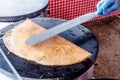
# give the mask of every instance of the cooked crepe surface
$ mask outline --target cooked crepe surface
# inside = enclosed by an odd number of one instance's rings
[[[5,45],[8,49],[11,52],[19,57],[20,57],[27,60],[32,61],[39,64],[46,65],[69,65],[73,64],[78,63],[90,57],[91,55],[92,54],[74,44],[70,42],[59,36],[55,36],[42,42],[38,44],[33,46],[29,45],[28,45],[24,42],[29,38],[41,32],[45,31],[45,29],[39,25],[35,23],[28,19],[14,28],[6,33],[3,38]]]

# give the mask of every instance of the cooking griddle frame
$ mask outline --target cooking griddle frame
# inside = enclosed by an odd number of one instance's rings
[[[81,25],[79,25],[60,34],[59,35],[64,38],[79,46],[84,49],[92,53],[92,56],[88,59],[80,63],[74,64],[75,65],[61,66],[54,66],[54,67],[39,65],[34,65],[18,57],[13,54],[8,54],[9,51],[8,51],[3,42],[2,39],[1,38],[0,40],[0,46],[13,65],[18,72],[22,77],[35,78],[44,78],[42,79],[49,78],[56,78],[69,79],[73,79],[81,75],[89,69],[94,63],[97,57],[98,51],[98,42],[97,40],[90,30]],[[47,29],[48,29],[55,26],[56,25],[60,24],[67,21],[67,20],[60,19],[54,18],[35,18],[31,20],[38,24],[42,26]],[[21,22],[15,22],[17,23],[8,26],[0,30],[1,34],[0,36],[2,37],[7,31],[15,27],[23,21],[19,21]],[[1,55],[0,56],[0,63],[1,61],[0,68],[2,68],[4,70],[9,72],[12,73],[11,69],[7,66],[4,65],[7,65],[5,61]]]

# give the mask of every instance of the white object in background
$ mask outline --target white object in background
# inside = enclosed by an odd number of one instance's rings
[[[13,23],[9,22],[0,22],[0,29],[1,29]]]
[[[1,73],[0,74],[0,80],[15,80],[11,78],[10,78],[5,75]]]
[[[0,17],[16,16],[17,16],[25,14],[33,13],[34,12],[42,9],[47,5],[48,1],[49,0],[0,0]]]

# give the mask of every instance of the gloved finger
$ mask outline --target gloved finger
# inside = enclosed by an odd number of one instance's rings
[[[98,2],[97,6],[96,6],[98,10],[99,8],[104,2],[104,0],[100,0],[102,1]]]
[[[107,9],[104,13],[104,15],[108,14],[118,9],[120,6],[119,4],[114,4],[114,5]]]
[[[96,7],[97,7],[97,14],[101,14],[102,13],[102,9],[101,11],[100,7],[104,2],[104,0],[102,0],[99,2],[98,3]]]
[[[103,12],[113,5],[115,2],[114,0],[109,1],[111,0],[106,0],[100,7],[100,8]]]

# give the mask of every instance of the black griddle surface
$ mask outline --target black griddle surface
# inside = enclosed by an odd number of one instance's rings
[[[0,40],[0,46],[3,50],[9,59],[16,69],[20,75],[24,77],[35,78],[40,78],[42,75],[42,78],[54,78],[58,77],[61,78],[61,77],[65,79],[71,79],[77,77],[81,75],[89,69],[94,63],[96,59],[98,52],[98,42],[95,37],[92,33],[91,31],[84,27],[85,26],[80,25],[61,33],[60,36],[68,40],[84,49],[92,53],[92,55],[89,60],[87,60],[83,62],[72,65],[66,66],[58,66],[53,68],[53,67],[44,66],[40,65],[35,65],[31,64],[20,58],[12,54],[7,55],[8,51],[4,44],[2,40]],[[31,20],[35,21],[34,22],[46,28],[47,29],[54,27],[54,26],[64,22],[66,22],[66,20],[59,19],[55,18],[36,18]],[[0,55],[0,68],[1,68],[11,73],[12,73],[11,69],[8,66],[1,54]],[[0,31],[0,32],[4,33],[11,29],[23,21],[19,21],[21,22],[17,22],[14,24],[6,27],[1,30]],[[2,38],[2,35],[1,36]]]

